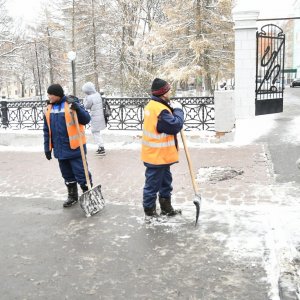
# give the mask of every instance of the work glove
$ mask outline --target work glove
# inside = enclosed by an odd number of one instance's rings
[[[78,112],[80,109],[80,105],[78,101],[79,101],[77,97],[72,95],[69,95],[67,98],[67,103],[69,103],[69,108]]]
[[[45,154],[46,158],[49,160],[53,159],[52,158],[51,151],[46,151]]]
[[[76,102],[72,102],[69,107],[71,109],[76,111],[77,113],[80,109],[80,105]]]
[[[174,109],[179,108],[177,109],[182,109],[182,105],[178,102],[176,101],[172,101],[171,103],[171,107]]]

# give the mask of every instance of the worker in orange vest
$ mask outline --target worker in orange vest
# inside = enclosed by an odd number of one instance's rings
[[[65,95],[62,87],[58,84],[53,84],[48,87],[47,94],[48,92],[49,102],[44,115],[44,125],[43,129],[44,133],[44,147],[45,155],[48,160],[51,160],[52,156],[52,149],[54,153],[54,157],[58,159],[60,170],[68,190],[68,199],[63,203],[63,207],[70,207],[78,201],[78,194],[77,183],[79,184],[83,192],[88,191],[80,149],[79,135],[78,134],[73,115],[73,109],[77,112],[81,138],[83,143],[85,153],[86,155],[86,148],[85,125],[89,123],[91,118],[89,114],[80,103],[78,98]],[[92,183],[92,178],[89,171],[90,179]]]
[[[173,216],[182,212],[179,210],[175,210],[171,203],[171,193],[173,189],[172,184],[172,175],[170,169],[171,165],[178,162],[179,157],[178,152],[177,134],[182,129],[184,121],[184,114],[180,103],[176,102],[170,102],[171,94],[171,87],[169,83],[159,78],[155,78],[152,84],[151,91],[152,94],[151,99],[144,109],[144,117],[141,158],[146,168],[145,175],[145,183],[143,191],[143,206],[146,218],[157,217],[156,204],[157,194],[159,198],[160,207],[162,215]]]

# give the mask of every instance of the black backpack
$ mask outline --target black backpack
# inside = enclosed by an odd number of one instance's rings
[[[108,102],[105,98],[102,98],[103,107],[103,111],[106,124],[107,123],[108,123],[109,118],[111,115],[111,110],[110,106]]]

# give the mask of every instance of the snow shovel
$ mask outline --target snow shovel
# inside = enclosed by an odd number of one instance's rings
[[[91,186],[86,159],[84,151],[83,144],[80,132],[79,124],[77,114],[77,113],[74,109],[73,114],[74,112],[74,119],[77,131],[77,133],[79,136],[80,150],[83,163],[84,171],[87,184],[88,188],[88,191],[87,191],[80,196],[79,201],[81,207],[85,213],[86,217],[89,217],[97,213],[104,208],[105,202],[101,192],[101,185],[98,185],[93,188]]]
[[[186,157],[188,164],[190,174],[194,191],[195,195],[193,202],[195,204],[196,208],[196,216],[195,227],[197,224],[200,212],[201,195],[198,193],[198,189],[196,183],[193,173],[193,168],[191,160],[187,146],[186,141],[185,135],[182,129],[180,132],[182,141],[184,146],[184,149]]]

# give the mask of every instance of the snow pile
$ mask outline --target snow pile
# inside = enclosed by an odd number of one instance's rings
[[[236,120],[235,136],[233,144],[238,145],[245,145],[250,144],[254,142],[260,137],[268,134],[275,126],[275,115],[266,115],[248,119],[242,119]]]
[[[244,172],[243,170],[239,169],[236,170],[231,167],[206,167],[198,170],[196,181],[201,182],[205,182],[209,181],[213,183],[220,181],[231,179],[243,174]]]

